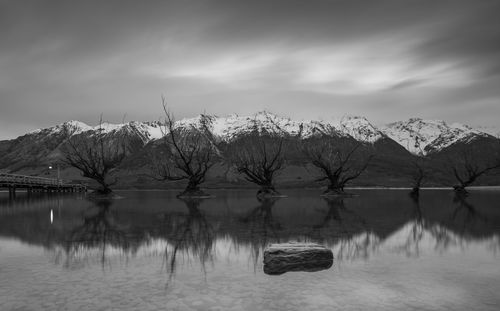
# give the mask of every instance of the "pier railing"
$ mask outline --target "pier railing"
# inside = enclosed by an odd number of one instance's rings
[[[22,188],[39,187],[56,188],[60,187],[65,188],[86,188],[85,184],[70,183],[72,182],[66,180],[49,178],[34,176],[20,175],[14,174],[0,173],[0,187],[17,187]]]

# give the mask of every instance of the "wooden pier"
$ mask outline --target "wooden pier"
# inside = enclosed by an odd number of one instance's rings
[[[5,188],[9,190],[9,195],[15,196],[17,189],[25,189],[28,193],[33,192],[87,192],[87,187],[85,184],[71,183],[61,179],[55,179],[33,176],[0,173],[0,189]]]

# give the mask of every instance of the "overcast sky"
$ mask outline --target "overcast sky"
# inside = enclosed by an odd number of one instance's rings
[[[316,119],[349,114],[367,116],[375,125],[416,116],[477,125],[499,126],[500,109],[500,1],[359,1],[307,0],[149,1],[48,1],[0,0],[0,139],[11,138],[37,128],[50,126],[73,118],[94,125],[102,112],[107,121],[156,120],[161,116],[161,94],[165,95],[177,118],[194,116],[203,112],[220,115],[235,113],[245,115],[265,109],[277,114],[298,119]]]

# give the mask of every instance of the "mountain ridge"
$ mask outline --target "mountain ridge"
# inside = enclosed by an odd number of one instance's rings
[[[404,121],[398,121],[379,126],[374,125],[365,117],[348,115],[338,118],[332,117],[325,120],[295,120],[264,111],[260,111],[252,115],[246,116],[240,116],[236,114],[221,116],[203,114],[190,118],[184,118],[176,121],[175,128],[207,130],[218,140],[228,142],[242,135],[250,133],[282,135],[301,138],[307,138],[317,135],[349,136],[360,142],[372,144],[381,139],[387,137],[393,140],[414,155],[423,156],[438,152],[458,142],[466,142],[479,137],[494,136],[495,128],[480,128],[476,129],[462,123],[450,123],[440,120],[427,120],[420,118],[410,118]],[[161,121],[133,121],[115,124],[106,122],[96,126],[88,125],[80,121],[72,120],[48,128],[35,130],[21,136],[41,134],[49,135],[64,131],[68,131],[76,134],[92,131],[100,131],[107,134],[123,132],[135,133],[146,144],[151,141],[161,138],[165,133]]]
[[[364,117],[356,116],[331,117],[325,120],[303,120],[299,121],[279,116],[265,111],[248,116],[239,116],[235,114],[222,117],[204,114],[177,120],[174,127],[182,132],[194,129],[203,131],[216,147],[222,150],[246,135],[256,135],[269,134],[292,141],[314,137],[320,139],[332,139],[336,142],[347,141],[363,143],[362,149],[375,155],[369,167],[354,184],[360,186],[400,186],[409,184],[414,162],[420,157],[425,157],[432,161],[432,170],[437,173],[428,181],[428,185],[452,184],[452,174],[445,172],[447,161],[465,150],[479,151],[482,160],[491,155],[494,147],[500,149],[500,139],[466,125],[416,118],[396,122],[383,126],[376,126]],[[90,136],[99,133],[107,135],[111,142],[120,146],[126,154],[126,158],[117,171],[120,181],[118,186],[124,188],[161,188],[163,184],[153,181],[148,177],[151,173],[150,161],[152,153],[157,151],[159,139],[164,136],[165,130],[163,121],[141,122],[137,121],[115,124],[105,122],[97,126],[92,126],[79,121],[72,120],[48,128],[36,130],[11,140],[0,140],[0,171],[37,176],[54,176],[48,167],[60,163],[63,179],[79,179],[79,172],[63,164],[63,147],[70,135]],[[286,151],[287,165],[279,177],[279,184],[290,186],[313,186],[317,177],[304,155],[297,148],[290,146]],[[245,182],[222,160],[211,170],[208,187],[240,187]],[[488,185],[497,185],[498,181],[494,177],[482,179],[481,184]],[[414,146],[416,139],[420,145]]]

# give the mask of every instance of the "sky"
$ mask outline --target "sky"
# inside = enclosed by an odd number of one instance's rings
[[[296,119],[327,119],[332,116],[356,115],[365,116],[375,125],[416,117],[466,123],[473,126],[500,126],[500,1],[443,1],[407,0],[379,1],[289,0],[215,1],[211,0],[151,1],[87,1],[0,0],[0,139],[12,138],[38,128],[51,126],[69,120],[77,120],[96,125],[101,114],[109,122],[158,120],[162,117],[161,96],[165,96],[176,118],[192,117],[202,113],[225,115],[234,113],[245,115],[264,110]]]

